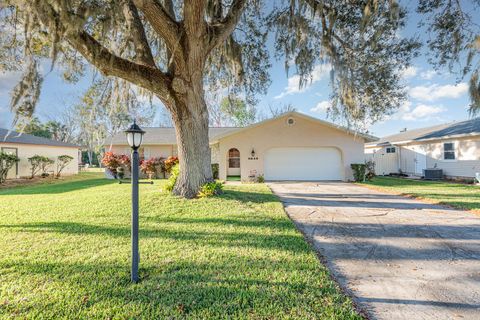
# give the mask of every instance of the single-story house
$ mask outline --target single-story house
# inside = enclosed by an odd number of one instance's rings
[[[476,172],[480,172],[480,118],[470,120],[443,124],[425,128],[410,130],[403,130],[399,133],[384,137],[375,142],[365,143],[366,160],[373,159],[375,163],[375,170],[378,175],[387,175],[391,173],[402,173],[410,175],[423,176],[423,170],[429,168],[443,169],[443,174],[448,178],[474,178]]]
[[[78,173],[79,155],[79,146],[69,143],[49,139],[28,134],[15,132],[0,128],[0,150],[6,153],[16,154],[20,159],[16,166],[9,171],[7,175],[7,179],[26,177],[31,176],[31,167],[27,159],[35,155],[45,156],[55,161],[59,155],[68,155],[74,158],[62,171],[62,175],[70,175]],[[56,162],[47,170],[50,171],[55,171]]]
[[[346,128],[296,112],[287,112],[277,117],[240,128],[210,128],[209,133],[212,163],[219,163],[219,178],[225,180],[229,176],[239,176],[242,180],[246,180],[263,175],[266,180],[353,180],[352,172],[350,167],[351,163],[364,163],[364,143],[375,140],[374,137],[354,132]],[[146,159],[152,157],[167,157],[177,154],[175,130],[171,128],[143,128],[146,132],[140,151],[140,156]],[[130,149],[127,144],[125,134],[120,133],[108,140],[105,149],[117,154],[130,154]]]

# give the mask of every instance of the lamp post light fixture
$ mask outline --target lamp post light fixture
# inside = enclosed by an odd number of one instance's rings
[[[145,131],[144,131],[138,126],[135,121],[132,124],[129,129],[125,131],[128,144],[129,144],[132,149],[131,176],[132,192],[132,215],[131,238],[132,252],[131,275],[131,281],[136,284],[139,280],[138,272],[139,264],[139,188],[139,158],[138,149],[141,145]]]

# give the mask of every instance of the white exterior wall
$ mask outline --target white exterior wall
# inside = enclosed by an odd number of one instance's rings
[[[452,177],[467,177],[474,178],[476,172],[480,172],[480,137],[475,138],[467,138],[452,140],[435,141],[424,145],[427,151],[427,167],[432,168],[436,165],[437,168],[443,169],[444,175]],[[455,150],[456,160],[443,160],[443,143],[453,142],[455,145]]]
[[[391,173],[398,173],[399,165],[398,157],[399,153],[399,147],[395,147],[397,152],[393,153],[386,153],[386,147],[378,147],[374,148],[370,148],[366,149],[365,154],[365,161],[372,160],[375,162],[375,175],[388,175]]]
[[[400,168],[402,172],[411,175],[419,174],[415,172],[415,164],[421,157],[419,153],[425,154],[426,158],[426,168],[439,168],[443,170],[443,174],[449,177],[471,178],[475,177],[475,173],[480,171],[480,136],[475,137],[469,137],[453,139],[448,139],[429,141],[418,143],[412,143],[400,146],[397,145],[397,153],[400,159]],[[367,160],[371,158],[375,159],[376,163],[376,174],[382,174],[381,169],[388,165],[378,161],[377,154],[381,148],[366,148],[365,153],[365,157]],[[455,160],[443,160],[443,143],[452,142],[455,144]]]
[[[220,151],[220,147],[218,143],[210,146],[211,148],[211,163],[217,163],[217,165],[220,161],[220,157],[219,155]]]
[[[53,146],[43,145],[21,144],[15,143],[0,143],[0,150],[3,148],[16,148],[18,151],[18,156],[21,160],[18,164],[18,173],[17,177],[29,177],[31,174],[31,166],[27,159],[35,155],[45,156],[55,161],[55,163],[48,168],[47,171],[56,171],[56,161],[58,156],[63,155],[68,155],[73,157],[73,159],[63,170],[61,174],[64,175],[72,175],[78,173],[79,156],[79,149],[76,147]],[[10,170],[7,178],[15,178],[15,167]]]

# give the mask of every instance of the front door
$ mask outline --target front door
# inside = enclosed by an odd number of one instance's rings
[[[18,174],[18,161],[15,166],[11,169],[9,171],[7,174],[7,179],[12,179],[17,178]],[[18,149],[16,148],[3,147],[2,146],[1,151],[8,154],[12,154],[17,156],[18,158]]]

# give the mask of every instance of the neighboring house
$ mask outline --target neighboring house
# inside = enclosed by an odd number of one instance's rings
[[[425,168],[438,168],[443,170],[443,174],[448,178],[474,178],[476,172],[480,172],[480,119],[474,119],[466,121],[450,123],[424,128],[404,131],[390,136],[384,137],[377,141],[365,144],[366,159],[374,159],[376,166],[376,173],[380,175],[386,175],[400,172],[411,175],[422,176]]]
[[[240,176],[243,181],[262,175],[268,180],[352,180],[351,163],[364,163],[364,143],[374,141],[374,137],[353,132],[340,126],[296,112],[288,112],[272,119],[267,120],[242,128],[210,128],[209,134],[212,157],[212,163],[219,163],[219,177],[224,180],[229,176]],[[139,151],[141,157],[146,159],[152,157],[168,157],[177,153],[176,138],[174,128],[143,128],[146,132],[142,146]],[[119,133],[106,143],[105,149],[118,154],[129,154],[130,150],[126,141],[125,134]]]
[[[79,146],[69,143],[58,141],[23,133],[23,134],[5,129],[0,128],[0,150],[7,153],[15,154],[20,158],[20,162],[8,172],[7,179],[25,177],[31,176],[31,167],[27,159],[35,155],[45,156],[55,161],[59,155],[71,155],[73,159],[62,172],[62,175],[70,175],[78,173],[79,155]],[[56,167],[56,163],[49,167],[48,171],[53,171]]]

